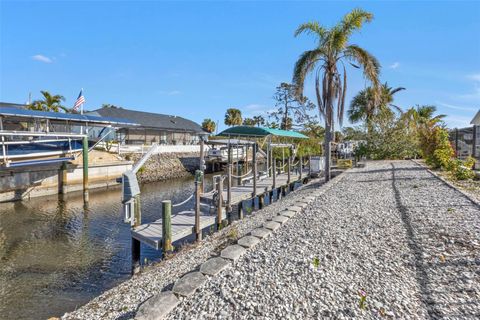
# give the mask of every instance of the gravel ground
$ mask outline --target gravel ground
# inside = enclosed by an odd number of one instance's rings
[[[204,239],[200,244],[184,246],[180,251],[170,258],[147,268],[127,281],[108,291],[76,310],[64,315],[61,319],[129,319],[134,317],[137,309],[140,304],[155,294],[165,289],[171,289],[173,283],[186,273],[196,269],[209,258],[218,254],[225,247],[234,241],[236,237],[241,237],[247,234],[253,229],[260,226],[268,219],[273,217],[280,211],[294,204],[297,200],[309,194],[312,188],[318,188],[320,184],[318,180],[313,180],[312,182],[277,202],[247,216],[241,221],[236,221],[230,226]],[[330,188],[329,183],[322,188]]]
[[[185,298],[169,315],[168,319],[268,319],[369,318],[444,318],[455,319],[480,318],[480,209],[460,193],[449,187],[418,165],[410,161],[369,162],[366,168],[349,170],[333,187],[328,189],[302,212],[291,219],[271,236],[261,241],[253,250],[249,250],[231,268],[212,278],[190,298]],[[366,308],[360,308],[359,290],[366,291]],[[282,206],[277,204],[266,209],[273,212]],[[250,225],[258,224],[250,221]]]

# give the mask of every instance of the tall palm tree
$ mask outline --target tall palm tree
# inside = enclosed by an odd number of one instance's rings
[[[62,105],[62,102],[66,100],[65,99],[62,95],[53,95],[47,91],[41,91],[42,96],[43,94],[43,99],[34,101],[27,107],[32,110],[49,111],[58,112],[61,110],[67,112],[69,109]]]
[[[242,115],[240,110],[235,108],[228,108],[226,112],[224,121],[225,125],[230,126],[241,125],[243,121],[242,120]]]
[[[395,88],[389,87],[387,82],[380,87],[380,97],[375,102],[374,95],[374,88],[370,87],[360,91],[352,100],[349,108],[347,112],[350,122],[355,123],[362,121],[367,125],[367,132],[370,132],[375,118],[384,115],[388,116],[393,115],[393,110],[397,111],[401,113],[402,111],[399,107],[393,104],[394,96],[399,91],[406,90],[402,87]]]
[[[313,74],[315,79],[315,90],[320,117],[325,119],[326,134],[325,139],[325,181],[330,180],[330,167],[332,132],[335,119],[334,112],[340,125],[342,126],[347,82],[346,61],[356,68],[362,67],[364,76],[371,82],[374,88],[379,88],[379,79],[380,65],[376,58],[367,51],[357,45],[349,43],[349,39],[353,32],[359,30],[365,22],[369,22],[373,19],[373,15],[361,9],[355,9],[343,17],[341,21],[331,28],[325,28],[317,22],[310,22],[300,25],[296,31],[295,36],[306,33],[315,37],[317,41],[317,45],[314,49],[303,52],[294,66],[293,82],[297,87],[297,95],[303,96],[304,85],[307,75]],[[378,96],[376,91],[374,98]]]

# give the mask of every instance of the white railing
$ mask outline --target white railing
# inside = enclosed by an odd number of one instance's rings
[[[154,154],[171,153],[189,153],[200,152],[200,145],[158,145],[154,153]],[[131,153],[136,153],[143,154],[147,152],[151,147],[151,145],[120,145],[120,149],[117,143],[111,144],[109,152],[114,153],[120,154]],[[97,145],[101,148],[106,149],[106,144],[102,142]],[[211,148],[205,144],[205,152]]]

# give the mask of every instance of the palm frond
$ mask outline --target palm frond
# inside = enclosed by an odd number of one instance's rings
[[[345,55],[347,59],[356,61],[358,63],[363,67],[363,71],[364,75],[371,83],[376,92],[377,100],[379,96],[380,84],[379,78],[381,66],[378,60],[366,50],[356,45],[349,45],[345,51]]]
[[[315,67],[317,63],[321,57],[324,53],[324,51],[320,49],[315,49],[313,50],[308,50],[301,54],[294,67],[293,78],[292,82],[296,87],[296,95],[301,98],[303,95],[304,82],[306,77]]]
[[[316,35],[319,39],[320,41],[324,41],[324,40],[327,36],[328,32],[326,28],[322,27],[318,22],[314,21],[310,22],[309,22],[301,24],[296,30],[294,34],[295,37],[303,33],[312,34]]]
[[[371,22],[373,19],[373,14],[370,13],[359,8],[356,8],[344,16],[343,20],[341,21],[339,25],[344,33],[348,36],[356,30],[360,29],[365,22]]]

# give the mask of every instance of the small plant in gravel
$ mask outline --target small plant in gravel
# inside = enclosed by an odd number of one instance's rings
[[[315,269],[318,269],[320,265],[320,261],[318,257],[314,257],[313,260],[312,264]]]
[[[367,293],[362,289],[360,289],[358,293],[360,298],[359,304],[359,308],[362,310],[364,310],[366,309],[366,305]]]
[[[449,213],[454,212],[454,209],[452,208],[447,208],[447,212],[451,212]]]
[[[227,238],[230,240],[234,241],[238,239],[238,232],[237,228],[233,227],[228,231],[227,236]]]

